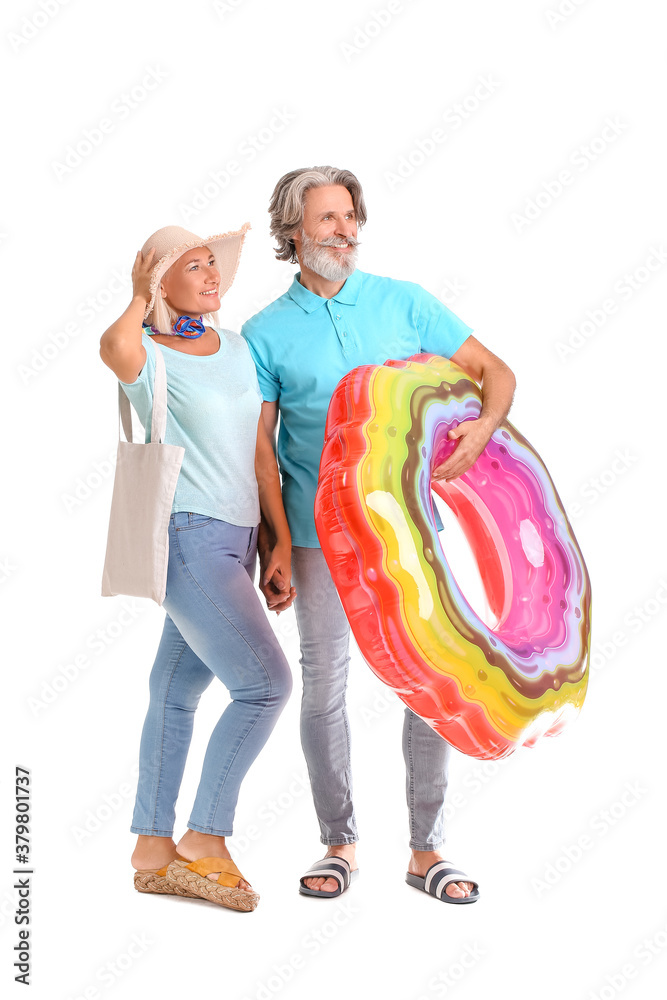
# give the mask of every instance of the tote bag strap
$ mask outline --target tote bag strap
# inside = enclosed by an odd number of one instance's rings
[[[158,345],[154,343],[156,368],[155,372],[151,426],[151,442],[163,443],[166,429],[167,405],[167,390],[166,369],[163,355]],[[118,391],[118,396],[120,423],[127,442],[133,443],[133,434],[130,403],[119,382]]]
[[[163,355],[159,346],[154,343],[156,365],[154,386],[151,429],[151,442],[163,443],[165,435],[167,414],[167,388],[166,369]]]

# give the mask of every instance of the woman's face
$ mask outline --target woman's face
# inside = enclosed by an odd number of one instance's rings
[[[199,247],[186,252],[171,266],[162,278],[161,284],[162,294],[168,305],[180,315],[196,316],[217,311],[220,306],[219,286],[220,282],[220,275],[216,265],[214,256],[207,247]]]

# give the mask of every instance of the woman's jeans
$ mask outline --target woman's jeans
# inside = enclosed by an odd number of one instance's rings
[[[141,737],[138,788],[131,829],[135,834],[171,837],[174,829],[175,807],[193,730],[194,714],[202,693],[216,675],[228,689],[231,699],[210,737],[188,827],[201,833],[230,836],[241,781],[268,738],[291,692],[291,672],[253,585],[256,550],[257,528],[241,527],[196,513],[172,514],[169,527],[169,565],[164,606],[167,613],[162,637],[150,677],[150,702]]]
[[[358,838],[352,798],[352,781],[350,761],[350,735],[345,695],[348,674],[350,629],[321,549],[294,546],[292,552],[293,583],[299,595],[294,604],[301,641],[301,661],[303,672],[303,693],[301,715],[301,737],[321,833],[321,842],[326,845],[354,843]],[[406,707],[403,730],[403,751],[406,768],[406,790],[409,818],[411,849],[424,851],[437,850],[444,842],[444,806],[451,746],[418,716]]]

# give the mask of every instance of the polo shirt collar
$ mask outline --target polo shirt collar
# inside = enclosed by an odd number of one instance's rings
[[[289,295],[305,312],[310,313],[314,312],[329,300],[312,292],[299,282],[300,271],[294,277],[292,284],[288,290]],[[355,305],[360,293],[363,279],[360,270],[356,270],[348,277],[339,292],[332,299],[343,304]]]

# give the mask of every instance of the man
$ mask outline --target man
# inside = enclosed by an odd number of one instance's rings
[[[316,536],[313,508],[328,405],[336,384],[352,368],[425,352],[448,356],[482,386],[483,406],[479,419],[461,424],[449,434],[459,441],[453,455],[434,472],[434,478],[449,480],[461,475],[474,463],[509,410],[515,386],[514,376],[506,365],[473,337],[469,328],[431,294],[416,284],[367,274],[357,270],[358,229],[367,221],[361,185],[351,172],[327,166],[293,171],[280,178],[270,202],[271,232],[278,242],[276,258],[300,263],[300,270],[288,291],[248,321],[242,329],[256,363],[267,429],[273,437],[280,413],[278,453],[283,481],[283,496],[293,542],[293,579],[298,596],[295,607],[300,636],[303,683],[301,737],[326,856],[300,880],[301,893],[334,896],[345,890],[356,867],[355,846],[358,837],[352,801],[349,728],[345,702],[350,630]],[[405,711],[403,735],[410,828],[410,883],[452,903],[477,899],[477,883],[445,863],[440,850],[443,844],[443,811],[450,745],[409,709]],[[291,596],[280,592],[281,582],[262,587],[270,607],[291,603]]]

